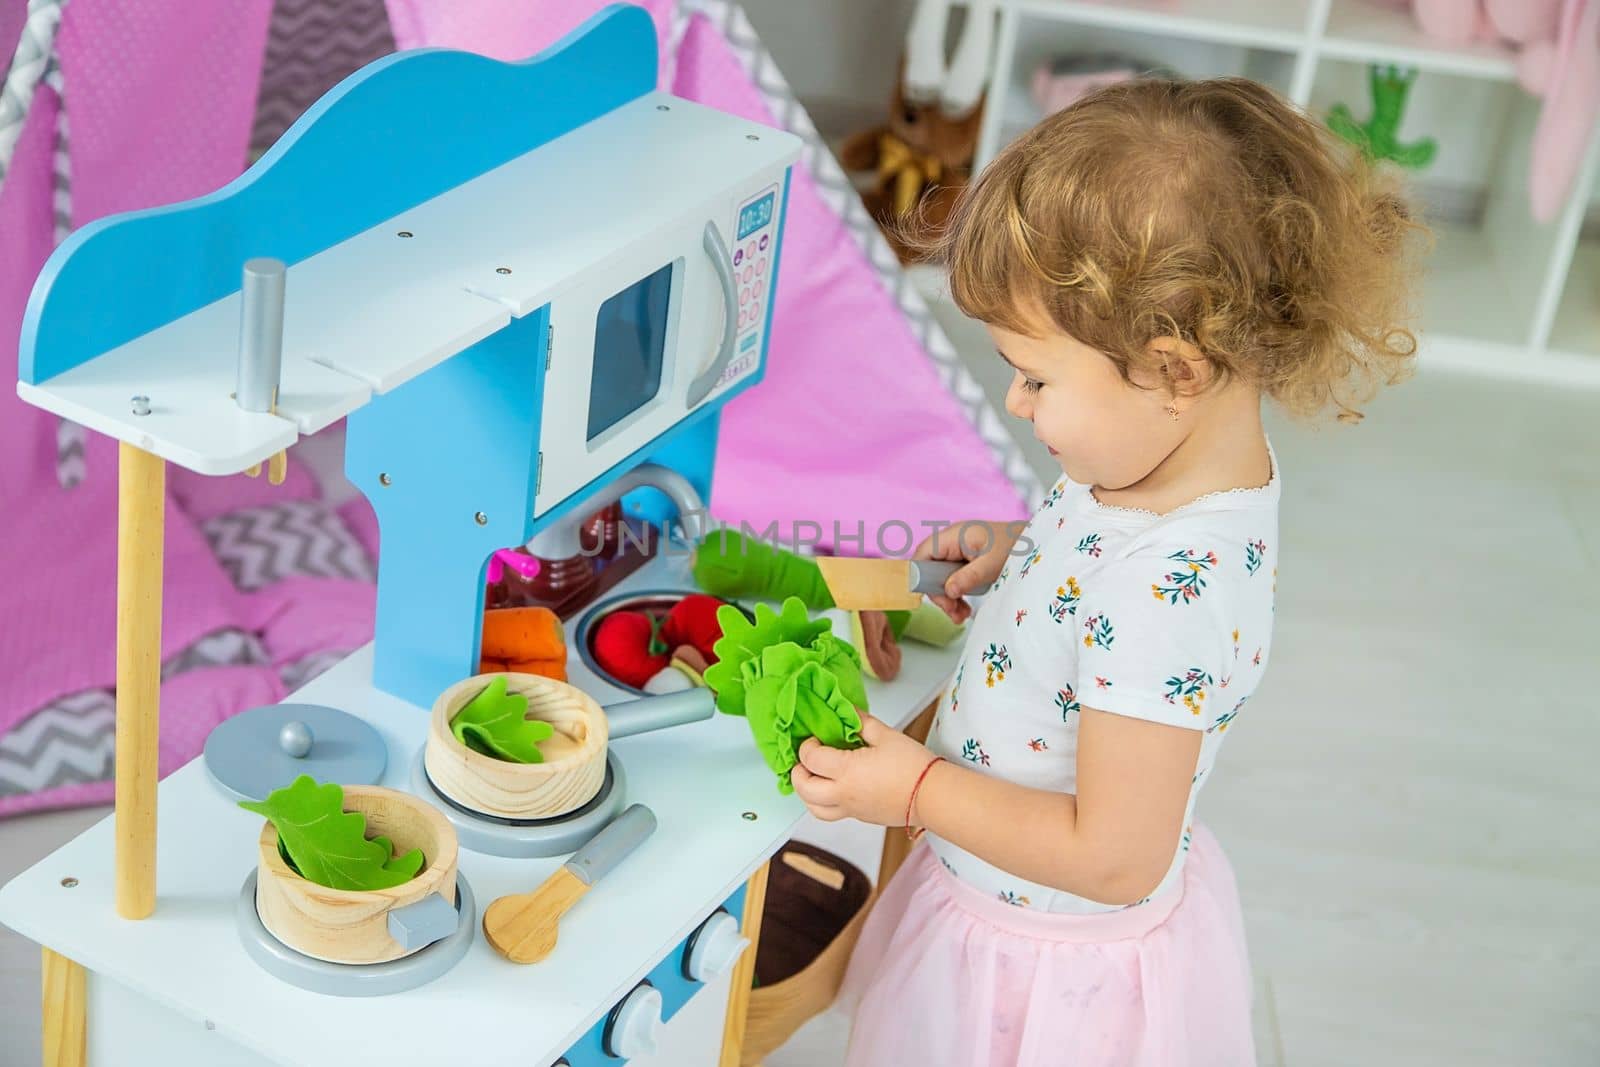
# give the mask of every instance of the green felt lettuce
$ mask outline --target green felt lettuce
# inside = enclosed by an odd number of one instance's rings
[[[425,864],[422,852],[416,848],[397,858],[388,838],[366,839],[366,819],[362,813],[343,811],[343,789],[336,783],[319,784],[308,775],[300,775],[287,787],[275,790],[262,802],[241,801],[238,806],[268,818],[278,832],[280,851],[290,866],[306,880],[335,889],[363,891],[395,887],[413,879]]]
[[[765,604],[756,604],[753,623],[729,605],[719,609],[717,618],[724,634],[714,647],[719,660],[705,671],[705,684],[714,691],[719,711],[746,717],[760,753],[776,775],[780,793],[792,793],[789,775],[797,760],[797,749],[810,736],[832,747],[849,748],[861,745],[859,711],[868,705],[858,652],[851,645],[832,634],[829,619],[810,620],[800,599],[791,596],[776,612]]]
[[[747,718],[759,750],[776,776],[779,792],[786,794],[793,792],[790,774],[798,760],[797,751],[806,738],[813,737],[831,748],[859,748],[862,725],[856,706],[846,695],[840,677],[811,657],[809,652],[786,642],[769,648],[743,664],[742,673],[747,693]]]
[[[507,693],[506,677],[497,674],[486,688],[465,705],[451,720],[451,732],[465,746],[481,754],[506,761],[528,764],[544,762],[538,744],[552,737],[555,729],[549,722],[527,718],[527,697],[521,694]]]

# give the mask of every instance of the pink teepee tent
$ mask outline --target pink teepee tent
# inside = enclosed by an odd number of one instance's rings
[[[647,0],[661,46],[662,86],[685,97],[792,131],[809,143],[793,185],[766,381],[730,405],[723,418],[711,512],[731,524],[814,523],[826,543],[882,528],[972,517],[1018,518],[1039,488],[980,389],[960,364],[737,6],[720,0]],[[230,180],[324,90],[367,61],[396,48],[446,46],[517,59],[541,50],[605,5],[593,0],[339,0],[246,0],[198,6],[175,0],[36,0],[0,9],[0,56],[15,56],[0,95],[0,363],[13,367],[22,314],[34,276],[66,230],[106,214],[194,197]],[[375,544],[365,500],[342,498],[292,455],[289,483],[203,478],[173,468],[169,480],[162,728],[163,772],[195,756],[212,724],[244,708],[275,700],[370,637]],[[115,448],[0,392],[0,678],[0,814],[109,799],[112,726]]]

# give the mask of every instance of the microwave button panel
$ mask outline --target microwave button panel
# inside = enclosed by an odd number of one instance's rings
[[[778,185],[770,185],[746,200],[740,205],[736,219],[734,260],[740,285],[748,289],[750,297],[748,302],[741,298],[741,332],[757,329],[764,323],[763,309],[768,295],[766,279],[770,276],[770,260],[773,249],[772,237],[777,220],[780,191]]]
[[[735,329],[737,338],[735,360],[727,367],[718,383],[719,387],[740,378],[756,368],[762,335],[765,326],[773,272],[772,257],[776,250],[775,236],[782,196],[780,184],[770,184],[740,203],[734,222],[732,250],[735,283],[738,288],[738,304]]]

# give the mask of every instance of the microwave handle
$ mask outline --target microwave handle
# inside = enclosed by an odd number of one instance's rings
[[[728,246],[714,222],[708,221],[704,229],[703,248],[711,262],[721,287],[724,316],[724,329],[718,351],[713,361],[690,385],[687,401],[689,408],[697,405],[709,395],[724,371],[733,361],[736,340],[738,299],[734,268]]]

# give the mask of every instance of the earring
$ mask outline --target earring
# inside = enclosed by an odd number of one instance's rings
[[[1175,421],[1179,419],[1180,413],[1175,404],[1176,403],[1169,403],[1165,408],[1166,411],[1171,417]]]

